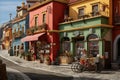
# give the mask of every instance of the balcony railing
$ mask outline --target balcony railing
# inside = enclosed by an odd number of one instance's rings
[[[13,32],[13,37],[16,38],[20,38],[25,34],[21,31],[19,31],[14,33]]]
[[[31,28],[27,29],[26,34],[29,35],[36,33],[38,33],[42,31],[46,30],[47,26],[46,22],[45,24],[44,22],[43,24],[38,26],[34,26]]]
[[[82,15],[78,15],[78,19],[85,19],[95,17],[100,16],[104,16],[109,17],[109,14],[107,12],[103,11],[98,11],[94,12],[91,12],[87,14]]]

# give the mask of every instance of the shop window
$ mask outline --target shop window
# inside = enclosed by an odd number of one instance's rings
[[[97,55],[98,53],[99,55],[99,48],[97,39],[98,39],[97,35],[93,34],[92,34],[88,36],[88,48],[89,56],[91,56],[96,57]]]
[[[63,42],[62,43],[62,48],[63,52],[67,51],[70,52],[70,41],[65,41]]]
[[[61,39],[62,43],[62,49],[63,53],[66,51],[70,52],[70,39],[68,37],[64,37]]]
[[[81,57],[81,53],[84,48],[84,42],[80,41],[77,41],[75,44],[75,56],[77,56]]]

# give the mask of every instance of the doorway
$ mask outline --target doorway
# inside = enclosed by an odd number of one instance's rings
[[[119,37],[117,44],[118,42],[117,47],[118,50],[117,51],[117,60],[119,60],[120,62],[120,39]]]

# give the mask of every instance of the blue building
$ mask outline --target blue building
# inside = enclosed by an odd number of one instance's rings
[[[17,6],[17,11],[16,9],[17,13],[16,16],[12,22],[12,30],[13,38],[12,45],[14,53],[14,55],[18,56],[19,54],[20,56],[20,51],[22,47],[24,50],[25,51],[29,50],[28,49],[28,42],[23,42],[25,43],[21,42],[21,39],[26,36],[26,31],[29,26],[28,22],[29,24],[29,16],[27,11],[27,7],[23,1],[22,6]]]

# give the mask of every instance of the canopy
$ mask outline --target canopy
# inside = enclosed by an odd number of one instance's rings
[[[27,36],[21,39],[22,42],[34,41],[39,40],[37,39],[45,33],[40,33],[38,34]]]

